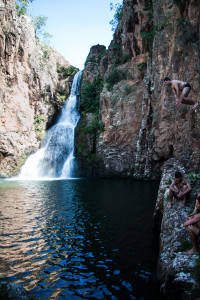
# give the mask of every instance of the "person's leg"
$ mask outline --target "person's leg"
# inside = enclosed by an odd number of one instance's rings
[[[198,228],[194,226],[190,225],[189,227],[188,225],[188,231],[190,238],[192,242],[192,249],[191,249],[187,252],[185,253],[189,255],[195,254],[199,254],[198,249],[198,240],[199,228]]]
[[[185,207],[186,206],[186,202],[188,195],[186,195],[188,194],[184,195],[184,197],[183,201],[181,205],[181,207]],[[183,192],[185,192],[187,188],[187,185],[184,185],[183,188]]]
[[[190,98],[189,99],[188,95],[190,91],[190,87],[184,87],[184,88],[180,97],[181,103],[184,104],[188,105],[192,105],[194,106],[193,108],[197,107],[198,106],[198,102],[196,102]]]
[[[170,189],[169,191],[169,203],[168,208],[171,208],[172,206],[172,202],[174,194]]]

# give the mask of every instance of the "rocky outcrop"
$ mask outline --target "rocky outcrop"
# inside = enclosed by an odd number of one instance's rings
[[[17,17],[15,9],[15,1],[0,1],[0,2],[0,105],[0,176],[9,176],[17,173],[26,156],[39,147],[40,139],[43,135],[45,130],[54,122],[64,99],[69,93],[69,80],[71,80],[71,76],[64,76],[63,71],[70,68],[70,64],[60,55],[53,49],[48,46],[41,43],[35,36],[35,31],[30,19],[26,16]]]
[[[86,66],[84,73],[85,79],[91,80],[91,73],[95,76],[103,76],[104,86],[100,95],[99,120],[104,124],[104,129],[96,138],[96,154],[101,162],[101,174],[118,176],[130,176],[144,178],[160,178],[162,164],[170,158],[178,159],[187,170],[199,171],[200,163],[200,109],[193,111],[190,106],[183,105],[177,109],[171,87],[164,87],[163,80],[166,76],[186,81],[192,85],[191,98],[198,100],[200,91],[199,76],[200,70],[199,43],[200,9],[197,1],[129,1],[123,0],[123,17],[119,23],[112,42],[104,56],[99,63],[90,61]],[[89,68],[90,70],[90,77],[85,76]]]
[[[181,166],[179,161],[174,159],[169,159],[164,165],[154,215],[155,226],[161,228],[160,233],[160,252],[158,262],[158,276],[161,286],[161,291],[168,296],[169,299],[196,299],[199,295],[200,290],[199,287],[199,255],[186,255],[185,253],[192,247],[187,230],[183,225],[186,220],[185,216],[192,212],[194,208],[196,195],[200,192],[199,180],[192,182],[193,188],[188,202],[186,208],[181,208],[181,202],[174,199],[172,208],[168,208],[169,200],[169,187],[174,177],[175,170],[180,170],[186,179],[188,177],[183,166]],[[158,224],[160,220],[162,224]]]

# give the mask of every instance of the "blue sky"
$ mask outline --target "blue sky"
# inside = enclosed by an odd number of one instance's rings
[[[34,0],[30,6],[30,13],[35,16],[44,16],[48,17],[45,30],[53,36],[50,41],[50,46],[56,48],[60,54],[61,54],[74,66],[82,70],[84,67],[84,63],[92,45],[101,44],[108,47],[113,37],[113,31],[111,31],[112,26],[108,23],[113,19],[114,11],[110,11],[110,5],[111,1],[113,4],[122,3],[122,0],[47,0]]]

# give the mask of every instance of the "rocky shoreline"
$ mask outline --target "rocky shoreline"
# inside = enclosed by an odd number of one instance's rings
[[[196,299],[200,292],[200,283],[198,280],[198,274],[195,274],[195,269],[199,262],[199,255],[187,255],[183,253],[191,247],[189,236],[187,230],[183,225],[187,219],[184,217],[193,211],[195,203],[196,196],[200,191],[200,186],[198,183],[193,185],[190,198],[185,208],[181,208],[181,202],[174,199],[172,208],[168,208],[169,200],[169,186],[174,176],[175,171],[179,170],[187,179],[187,175],[186,171],[179,161],[174,159],[169,159],[164,165],[158,193],[154,215],[154,220],[161,221],[160,225],[156,224],[160,227],[160,239],[158,265],[158,279],[161,285],[161,291],[167,295],[168,299],[187,299],[189,300]]]

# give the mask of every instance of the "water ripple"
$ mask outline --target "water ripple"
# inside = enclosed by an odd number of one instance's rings
[[[141,196],[128,181],[81,181],[22,182],[17,184],[10,182],[0,188],[1,195],[0,210],[0,226],[2,242],[0,249],[0,277],[13,282],[21,282],[35,299],[125,299],[156,299],[154,292],[156,286],[154,270],[155,262],[151,260],[154,252],[152,245],[151,221],[153,208],[153,199],[149,201],[149,196],[152,192],[152,185],[146,184],[147,190],[145,199],[145,187],[142,186],[143,192],[142,201],[146,201],[145,222],[141,220],[141,211],[144,215],[143,205],[141,206],[141,198],[132,199],[132,195]],[[137,217],[143,228],[139,231],[137,224]],[[141,244],[141,240],[145,242],[145,248]]]

